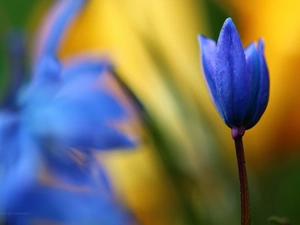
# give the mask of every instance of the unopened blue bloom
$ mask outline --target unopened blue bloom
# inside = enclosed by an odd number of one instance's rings
[[[226,125],[231,128],[239,128],[250,129],[258,122],[265,110],[268,102],[269,94],[269,77],[268,70],[264,55],[264,44],[261,39],[257,43],[252,43],[244,49],[243,48],[238,32],[231,18],[228,18],[224,23],[217,42],[201,35],[199,37],[199,41],[201,49],[202,67],[208,85],[215,105],[218,111]]]
[[[32,79],[21,87],[19,78],[18,84],[11,88],[0,109],[0,213],[0,223],[17,224],[53,223],[66,224],[96,224],[119,225],[131,224],[132,219],[129,213],[118,205],[114,197],[107,177],[104,170],[94,156],[95,151],[108,150],[119,148],[131,148],[135,146],[135,142],[115,127],[115,123],[128,119],[127,112],[115,98],[105,88],[101,88],[99,84],[102,78],[112,73],[112,66],[108,60],[87,54],[79,55],[69,59],[67,63],[59,61],[56,56],[57,47],[65,28],[73,19],[84,4],[85,0],[58,0],[47,17],[39,39],[34,62],[32,66]],[[43,179],[50,179],[43,183]]]

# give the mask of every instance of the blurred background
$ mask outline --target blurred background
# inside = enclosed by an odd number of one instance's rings
[[[99,52],[109,56],[114,64],[119,82],[108,82],[110,87],[131,110],[134,117],[132,123],[141,140],[138,148],[130,151],[114,151],[100,153],[98,158],[108,172],[119,200],[133,211],[139,222],[144,225],[195,225],[240,224],[240,207],[238,178],[234,146],[229,129],[222,121],[211,101],[203,78],[199,61],[199,47],[197,41],[197,34],[203,34],[215,40],[226,17],[232,17],[239,31],[244,47],[261,37],[265,40],[265,52],[270,74],[271,85],[269,105],[260,122],[244,135],[244,141],[249,180],[253,225],[268,224],[268,218],[273,215],[289,218],[293,225],[300,224],[299,206],[300,202],[300,104],[298,67],[300,60],[300,2],[296,0],[281,1],[277,0],[225,0],[221,1],[211,0],[89,0],[87,5],[68,29],[60,46],[59,54],[60,60],[81,52]],[[32,60],[31,49],[34,44],[35,32],[44,14],[54,1],[22,0],[0,0],[0,97],[7,90],[9,84],[6,47],[7,34],[13,30],[21,31],[26,36],[28,63]],[[138,101],[138,106],[129,103]],[[134,96],[135,100],[127,101]]]

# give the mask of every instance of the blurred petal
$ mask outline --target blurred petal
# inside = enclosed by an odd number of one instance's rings
[[[59,62],[55,57],[49,56],[45,56],[40,59],[38,64],[36,66],[34,76],[29,84],[25,85],[21,90],[18,97],[18,102],[19,106],[23,106],[28,103],[32,105],[37,100],[35,99],[40,99],[44,98],[45,101],[60,85],[60,76],[61,66]]]
[[[65,144],[56,140],[50,140],[50,137],[48,140],[44,139],[43,142],[43,156],[45,163],[50,170],[50,172],[58,181],[68,185],[79,185],[90,188],[94,188],[96,185],[97,177],[94,176],[93,166],[91,165],[95,164],[93,157],[91,157],[88,151],[83,153],[78,150],[70,148]]]
[[[88,76],[86,77],[82,76],[67,82],[56,92],[51,95],[46,102],[47,97],[35,98],[27,108],[25,112],[28,123],[34,133],[41,137],[50,137],[55,140],[59,140],[67,146],[78,148],[90,148],[105,149],[109,147],[113,148],[120,147],[132,147],[133,143],[126,136],[119,133],[112,127],[110,123],[117,119],[124,119],[127,117],[126,112],[116,100],[106,92],[100,90],[95,84],[98,79]]]
[[[127,117],[127,113],[118,101],[111,94],[97,86],[98,81],[99,82],[97,77],[87,77],[80,77],[71,81],[67,82],[55,95],[54,101],[66,108],[67,112],[71,107],[75,110],[82,111],[89,113],[95,117],[104,120],[119,119],[123,119]]]
[[[47,84],[47,85],[52,82],[56,82],[59,80],[59,76],[61,68],[60,62],[53,56],[51,55],[46,55],[42,57],[37,64],[36,68],[34,72],[33,83],[37,82],[40,84]]]
[[[49,140],[44,142],[43,147],[44,152],[43,157],[45,164],[49,170],[49,174],[55,178],[55,180],[66,185],[70,187],[75,187],[84,188],[90,190],[96,190],[102,192],[108,193],[112,193],[112,188],[106,173],[94,156],[90,150],[82,151],[68,147],[61,142],[53,141]]]
[[[45,18],[37,37],[37,44],[35,52],[35,63],[42,56],[46,54],[55,54],[63,33],[63,32],[71,21],[76,16],[78,12],[86,1],[87,0],[58,0],[54,6],[49,10],[48,14]]]
[[[14,163],[18,156],[17,149],[17,141],[15,137],[18,133],[19,125],[19,120],[18,115],[14,114],[9,111],[5,111],[3,110],[1,111],[0,112],[0,147],[1,145],[0,152],[0,161],[1,167],[0,165],[1,170],[5,169],[3,170],[9,169],[14,166]]]
[[[0,136],[5,140],[1,140],[0,161],[0,169],[1,167],[0,180],[1,185],[0,194],[0,211],[7,212],[7,206],[18,200],[20,196],[26,188],[30,187],[37,179],[38,175],[39,162],[37,149],[28,132],[22,129],[17,125],[17,129],[16,129],[16,124],[9,127],[5,127],[1,126],[0,131],[1,132]],[[4,141],[8,144],[2,142]],[[3,118],[1,115],[1,119]]]
[[[97,96],[94,95],[96,101],[89,103],[82,101],[72,102],[74,101],[56,101],[48,107],[40,110],[42,112],[37,112],[40,116],[38,119],[33,117],[36,132],[43,136],[49,136],[56,140],[59,140],[69,146],[77,148],[88,148],[107,149],[107,147],[115,148],[118,147],[132,147],[133,143],[125,136],[116,131],[114,127],[110,127],[109,121],[104,120],[101,116],[100,110],[104,111],[106,106],[101,104],[101,102],[97,102]]]
[[[218,95],[219,93],[220,104],[227,119],[232,124],[226,124],[230,127],[234,124],[237,126],[241,126],[247,110],[249,99],[249,93],[251,84],[247,72],[245,56],[243,47],[238,33],[234,24],[230,18],[227,18],[221,30],[217,45],[216,60],[216,74],[215,79]]]
[[[65,81],[66,80],[70,78],[76,78],[77,76],[98,75],[98,77],[102,73],[106,71],[109,71],[113,69],[113,67],[109,60],[103,57],[97,56],[95,56],[91,54],[80,54],[68,59],[67,61],[63,62],[63,66],[64,66],[62,73],[62,77]]]
[[[101,136],[102,138],[97,138],[95,141],[95,148],[99,148],[101,150],[106,150],[120,148],[135,148],[136,146],[136,142],[137,142],[136,138],[130,137],[127,134],[123,133],[112,127],[102,127],[97,131],[99,137]]]
[[[26,215],[7,215],[5,218],[9,224],[28,224],[55,223],[70,225],[84,225],[82,224],[97,225],[101,224],[110,225],[130,225],[133,219],[125,210],[118,205],[112,197],[108,195],[104,195],[99,192],[86,192],[80,193],[42,186],[36,186],[26,191],[21,198],[7,209],[11,212],[23,212],[28,214]]]

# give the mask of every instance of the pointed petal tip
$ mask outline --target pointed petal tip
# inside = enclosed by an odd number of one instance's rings
[[[198,36],[198,40],[199,44],[202,49],[205,48],[207,48],[214,49],[216,45],[216,42],[212,39],[208,38],[205,36],[201,34],[199,35]]]
[[[200,34],[197,36],[199,43],[201,40],[206,38],[203,34]]]
[[[200,46],[201,48],[203,46],[203,42],[205,38],[205,36],[201,34],[200,33],[197,37],[198,41],[198,43]]]
[[[34,63],[36,63],[43,55],[51,53],[52,54],[56,52],[62,37],[68,25],[72,22],[74,18],[82,8],[87,1],[85,0],[60,0],[55,2],[50,8],[46,14],[41,24],[36,36],[36,46],[34,50]]]
[[[235,45],[240,45],[241,49],[242,47],[243,49],[240,37],[237,29],[231,18],[227,18],[224,23],[221,29],[217,43],[218,46],[225,44],[226,45],[230,45],[230,41],[229,40],[231,39],[233,43],[237,44]],[[225,47],[221,47],[221,49],[223,48]]]
[[[264,41],[261,37],[258,42],[258,50],[262,52],[264,52]]]
[[[247,62],[247,60],[251,55],[256,54],[257,54],[258,50],[257,52],[257,46],[255,42],[251,42],[244,50],[246,59]]]
[[[207,44],[210,43],[215,43],[215,41],[201,34],[199,35],[198,36],[198,42],[201,47],[202,47]]]
[[[36,71],[35,71],[37,76],[42,76],[45,74],[59,74],[61,69],[61,65],[58,59],[54,56],[47,55],[43,57],[39,60],[39,61],[36,67]]]
[[[226,19],[223,24],[223,28],[222,29],[225,27],[235,27],[235,25],[231,17],[230,17]]]
[[[233,23],[233,21],[231,17],[228,17],[225,21],[224,23]]]
[[[227,30],[228,29],[232,32],[234,29],[237,33],[237,29],[232,19],[233,18],[228,17],[230,18],[227,18],[224,22],[221,30],[225,30],[223,29]]]

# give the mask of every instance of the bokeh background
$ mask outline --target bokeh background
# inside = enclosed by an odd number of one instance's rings
[[[244,138],[249,180],[253,225],[268,224],[268,218],[273,215],[289,218],[293,225],[300,224],[299,206],[300,202],[300,101],[299,86],[300,40],[300,2],[296,0],[247,0],[243,1],[235,0],[106,0],[89,0],[87,5],[68,29],[60,46],[59,57],[63,59],[73,54],[88,51],[108,55],[114,64],[119,82],[109,81],[107,85],[132,112],[134,118],[128,132],[133,132],[141,138],[138,148],[128,151],[113,151],[99,154],[99,160],[107,170],[120,202],[130,208],[141,224],[152,225],[239,224],[240,201],[238,180],[234,147],[229,130],[222,121],[210,100],[201,70],[197,37],[201,33],[216,40],[225,17],[232,17],[240,33],[244,46],[261,37],[265,40],[265,52],[270,74],[271,85],[269,105],[261,120],[254,128],[247,132]],[[35,32],[44,14],[54,1],[46,0],[0,0],[0,93],[1,97],[10,84],[6,47],[7,35],[14,30],[21,31],[26,39],[28,64],[32,58],[31,50],[35,39]]]

